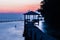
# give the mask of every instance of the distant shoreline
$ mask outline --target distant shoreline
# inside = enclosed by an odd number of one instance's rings
[[[23,21],[25,20],[14,20],[12,21],[0,21],[0,23],[9,22],[14,22]]]

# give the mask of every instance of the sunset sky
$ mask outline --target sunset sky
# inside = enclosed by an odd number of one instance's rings
[[[40,2],[43,0],[0,0],[0,12],[25,12],[29,10],[33,10],[33,11],[38,9],[39,7],[40,9]]]

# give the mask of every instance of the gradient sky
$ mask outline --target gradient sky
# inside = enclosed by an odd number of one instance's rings
[[[0,0],[0,12],[25,12],[29,10],[33,10],[33,11],[38,9],[39,7],[40,9],[40,2],[43,0]]]

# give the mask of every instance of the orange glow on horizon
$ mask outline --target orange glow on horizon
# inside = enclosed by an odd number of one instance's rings
[[[19,8],[21,7],[16,7],[8,8],[10,7],[5,8],[7,7],[3,8],[0,8],[0,12],[27,12],[29,10],[35,11],[36,10],[41,7],[39,6],[41,5],[35,5],[37,4],[33,5],[27,5],[23,7]]]
[[[0,12],[27,12],[28,10],[31,10],[34,11],[42,7],[40,7],[40,2],[39,1],[41,1],[41,0],[36,0],[34,1],[34,0],[15,0],[15,2],[14,2],[14,0],[6,0],[6,1],[3,0],[3,1],[0,0],[1,2],[0,2]],[[9,1],[13,1],[10,4]],[[5,3],[2,3],[2,2],[5,2]],[[19,1],[21,1],[21,3]],[[16,2],[17,1],[17,2]],[[8,4],[7,3],[8,3]],[[12,4],[13,3],[13,4]],[[14,4],[15,3],[15,4]]]

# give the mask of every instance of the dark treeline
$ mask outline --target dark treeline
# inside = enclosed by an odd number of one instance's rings
[[[57,39],[58,40],[60,40],[60,12],[58,11],[60,11],[59,7],[60,9],[59,4],[59,0],[44,0],[45,4],[41,7],[43,7],[42,14],[43,14],[45,18],[45,21],[48,25],[49,23],[48,29],[53,31],[50,33],[48,32],[51,32],[47,30],[49,35],[51,35]]]

